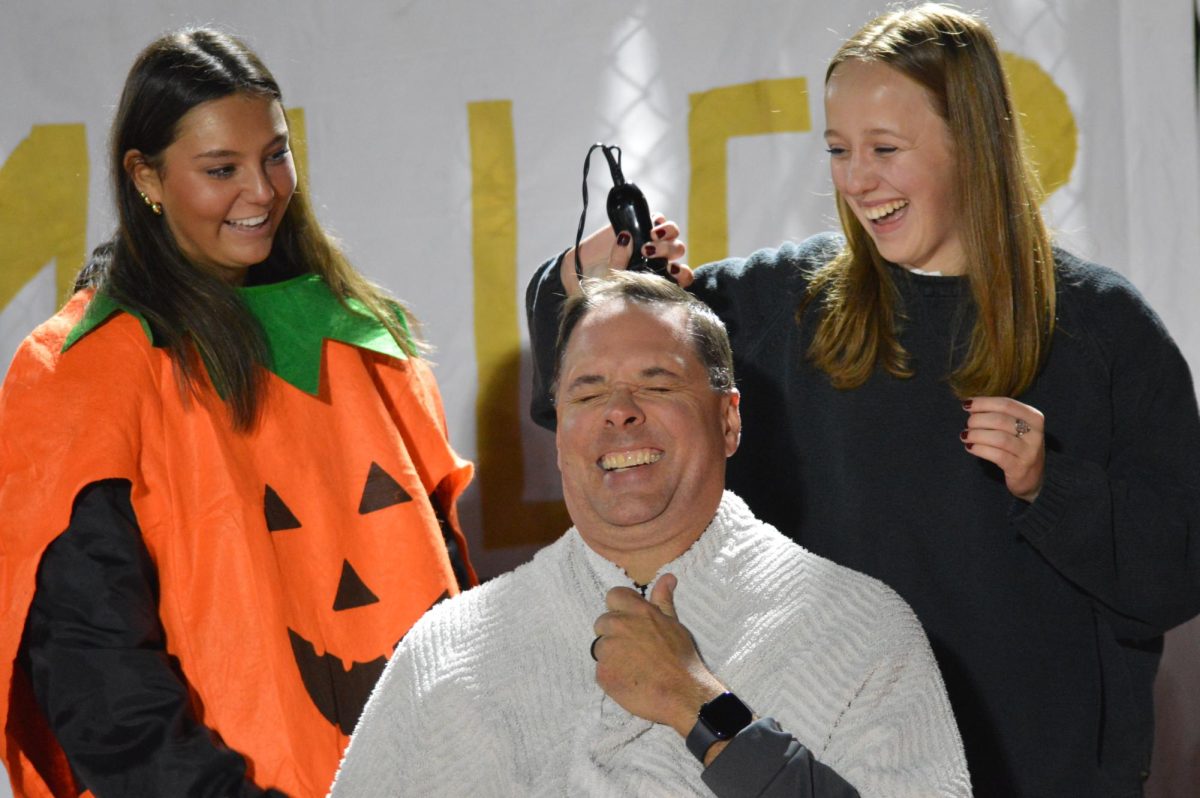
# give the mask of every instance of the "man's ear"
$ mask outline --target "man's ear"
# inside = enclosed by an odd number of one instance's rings
[[[740,443],[741,427],[741,422],[739,406],[740,402],[740,393],[736,388],[732,388],[725,395],[722,401],[724,405],[722,417],[723,429],[723,436],[725,440],[726,457],[732,456],[736,451]]]
[[[137,190],[149,198],[152,202],[161,204],[163,191],[158,170],[152,166],[139,150],[131,149],[124,154],[123,161],[123,168],[134,184]]]

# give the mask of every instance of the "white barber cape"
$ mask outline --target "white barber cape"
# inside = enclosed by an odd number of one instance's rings
[[[712,795],[701,780],[702,768],[673,729],[630,715],[596,686],[590,650],[593,622],[604,610],[609,588],[632,585],[625,572],[587,547],[574,527],[523,567],[432,608],[409,632],[393,656],[364,711],[332,790],[334,798],[377,796],[647,796]],[[754,517],[741,499],[727,491],[710,526],[693,547],[661,571],[676,574],[675,608],[710,669],[760,716],[771,717],[864,796],[969,795],[965,758],[942,681],[924,633],[907,604],[882,583],[811,554]]]

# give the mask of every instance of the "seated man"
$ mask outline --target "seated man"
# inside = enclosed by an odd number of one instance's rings
[[[558,344],[556,386],[558,464],[574,528],[515,571],[437,606],[401,642],[368,703],[333,788],[333,796],[518,795],[574,796],[725,795],[970,795],[963,748],[931,649],[914,614],[895,593],[871,578],[814,556],[753,516],[741,499],[724,490],[725,459],[738,447],[740,420],[728,338],[714,313],[672,283],[644,274],[620,273],[592,284],[566,304]]]

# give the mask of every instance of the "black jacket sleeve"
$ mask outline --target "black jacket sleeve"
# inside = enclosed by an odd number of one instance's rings
[[[756,721],[734,737],[725,748],[704,771],[702,779],[718,798],[858,798],[859,793],[835,772],[815,759],[809,750],[780,728],[772,718],[763,718]]]
[[[437,487],[429,496],[430,503],[438,522],[456,582],[461,591],[468,590],[477,583],[472,577],[472,572],[465,552],[459,544],[459,533],[456,529],[451,515],[446,508],[452,504],[449,495],[448,480]]]
[[[538,425],[553,431],[556,425],[556,417],[550,383],[553,378],[555,349],[561,309],[566,300],[566,292],[561,280],[560,267],[565,252],[541,264],[527,288],[526,295],[527,320],[533,357],[533,383],[531,405],[531,416]]]
[[[31,678],[34,694],[79,780],[98,796],[213,796],[245,798],[284,795],[276,790],[262,790],[247,780],[244,757],[224,746],[213,732],[198,723],[191,710],[187,688],[175,662],[165,651],[165,635],[157,613],[158,595],[157,573],[141,536],[130,498],[131,484],[124,480],[107,480],[87,485],[76,498],[69,526],[47,549],[38,570],[36,591],[25,628],[20,657]]]

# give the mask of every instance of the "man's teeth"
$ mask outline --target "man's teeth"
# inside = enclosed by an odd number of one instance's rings
[[[885,204],[865,209],[864,214],[869,220],[874,221],[878,220],[908,205],[908,200],[896,200]]]
[[[226,220],[226,224],[236,227],[245,228],[250,228],[259,227],[267,221],[269,214],[264,214],[258,217],[236,220]]]
[[[603,469],[609,471],[636,466],[650,464],[658,461],[664,454],[660,451],[649,449],[642,449],[638,450],[607,454],[602,457],[600,464]]]

